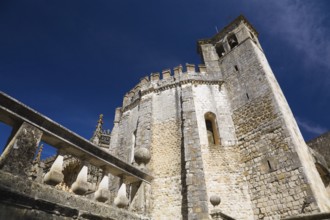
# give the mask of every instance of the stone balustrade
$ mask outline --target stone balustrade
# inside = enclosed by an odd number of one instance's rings
[[[64,180],[67,173],[63,173],[65,157],[69,155],[81,162],[80,170],[69,190],[63,193],[73,193],[85,200],[87,198],[94,202],[100,202],[110,204],[114,203],[118,208],[128,208],[129,201],[126,195],[126,186],[143,182],[147,185],[153,178],[143,170],[137,168],[121,160],[90,142],[16,100],[5,94],[0,91],[0,121],[8,125],[12,126],[13,130],[7,145],[0,158],[0,194],[5,194],[12,190],[7,188],[6,183],[7,179],[19,179],[23,182],[34,185],[42,191],[33,193],[41,193],[48,184],[48,190],[58,190],[59,186]],[[42,141],[58,149],[58,153],[52,164],[48,169],[43,170],[44,175],[32,184],[31,172],[35,167],[36,162],[35,158],[39,144]],[[120,202],[114,201],[110,201],[109,180],[110,176],[119,177],[121,184],[118,188],[118,194],[116,198]],[[92,183],[88,181],[88,171],[92,167],[99,169],[103,175],[99,183]],[[67,199],[63,197],[63,201],[59,202],[58,197],[46,196],[45,202],[50,203],[54,202],[59,205],[67,206]],[[22,196],[32,200],[34,196],[24,191]],[[21,193],[18,186],[16,196]],[[7,199],[4,198],[0,200],[0,208],[2,202]],[[124,200],[127,204],[123,205]]]

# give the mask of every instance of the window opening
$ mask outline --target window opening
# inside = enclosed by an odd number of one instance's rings
[[[232,49],[238,45],[238,41],[235,35],[236,34],[231,34],[233,35],[228,36],[228,42],[231,48]]]
[[[205,120],[206,130],[209,146],[215,145],[219,145],[220,144],[220,140],[218,131],[218,127],[217,127],[215,114],[209,112],[205,114]]]
[[[225,51],[223,45],[222,44],[218,44],[216,47],[216,51],[219,57],[220,58],[225,55]]]
[[[237,72],[238,72],[238,68],[236,64],[234,67]]]
[[[206,122],[206,126],[208,139],[209,144],[215,145],[213,144],[215,144],[214,135],[212,123],[210,120],[206,119],[205,122]]]
[[[270,171],[271,169],[272,171],[272,168],[269,160],[267,160],[268,166]]]

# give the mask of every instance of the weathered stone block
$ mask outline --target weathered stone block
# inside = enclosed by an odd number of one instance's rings
[[[0,158],[0,168],[8,172],[14,173],[20,175],[28,175],[29,171],[32,167],[32,162],[34,158],[36,150],[43,134],[42,131],[31,125],[25,122],[24,122],[17,131],[9,143],[6,147]]]

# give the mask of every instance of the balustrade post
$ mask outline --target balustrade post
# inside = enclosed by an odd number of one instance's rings
[[[97,190],[94,195],[94,199],[100,202],[104,202],[108,200],[110,196],[109,185],[109,179],[108,174],[105,174],[102,179],[99,185]]]
[[[80,171],[77,177],[75,182],[73,183],[71,188],[74,193],[80,195],[82,195],[86,193],[90,187],[89,187],[90,185],[87,180],[88,174],[88,169],[87,165],[84,165]]]
[[[0,168],[8,172],[15,174],[27,176],[29,173],[29,171],[32,167],[32,162],[34,158],[36,151],[42,136],[43,132],[37,128],[25,122],[24,122],[17,131],[9,143],[6,147],[3,153],[0,158]]]
[[[63,161],[64,157],[62,155],[58,155],[56,159],[52,165],[50,169],[46,174],[44,177],[44,183],[51,185],[56,185],[64,180],[64,176],[62,172],[63,168]]]
[[[124,208],[128,206],[129,201],[127,197],[126,184],[124,183],[123,182],[119,189],[118,194],[114,201],[114,203],[117,207],[122,208]]]

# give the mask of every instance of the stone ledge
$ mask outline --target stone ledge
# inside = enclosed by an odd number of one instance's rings
[[[319,213],[317,214],[311,214],[301,215],[285,218],[281,220],[325,220],[330,219],[330,213]]]
[[[55,189],[49,186],[34,182],[30,180],[19,177],[3,171],[0,171],[0,210],[7,210],[1,214],[2,217],[7,216],[7,219],[15,219],[15,217],[20,217],[34,214],[43,216],[47,215],[49,218],[53,218],[54,214],[59,219],[77,218],[86,219],[116,219],[120,220],[129,219],[149,219],[148,217],[134,214],[126,210],[120,209],[107,204],[97,202],[81,196],[76,195]],[[35,216],[37,220],[39,216]],[[9,209],[6,207],[12,207]]]

